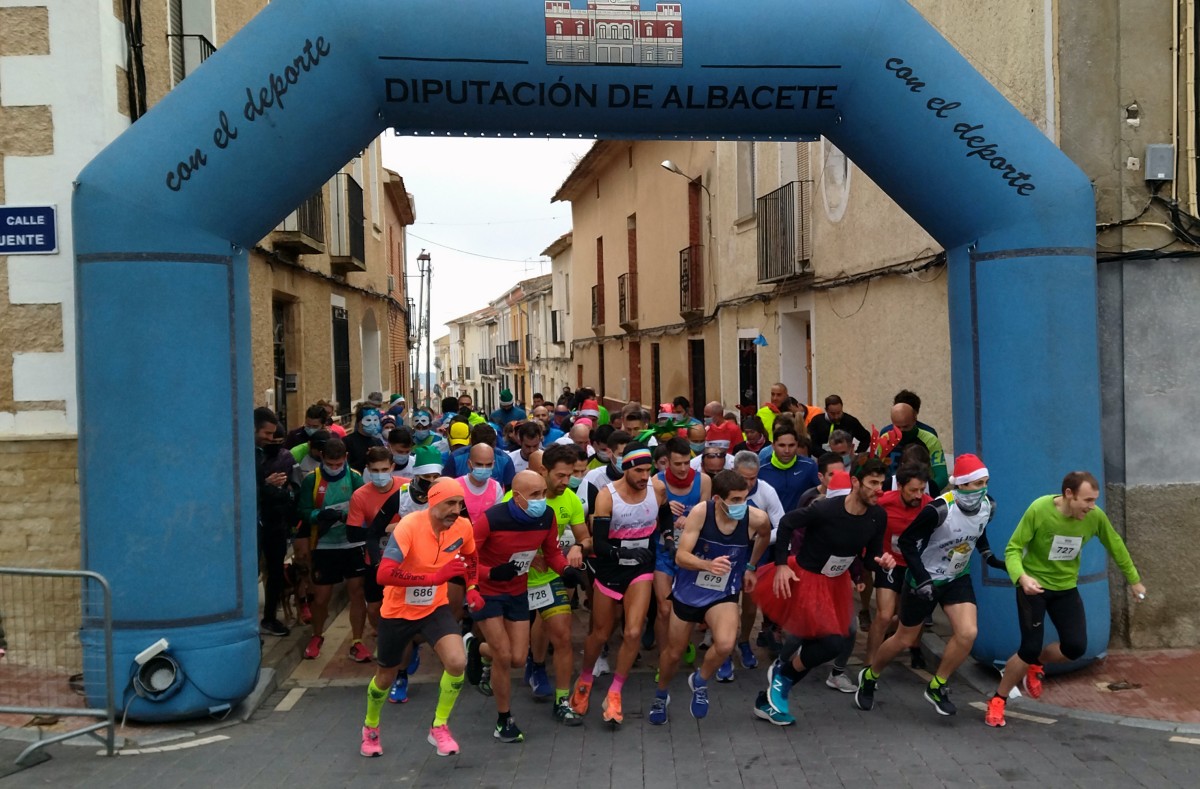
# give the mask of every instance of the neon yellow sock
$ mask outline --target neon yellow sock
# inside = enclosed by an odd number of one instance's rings
[[[864,677],[868,680],[874,681],[879,679],[880,674],[875,672],[874,670],[869,667],[867,667]]]
[[[380,688],[375,685],[373,676],[368,684],[367,693],[367,712],[364,725],[372,728],[379,727],[381,711],[384,705],[388,692],[386,688]]]
[[[947,684],[948,680],[936,674],[932,679],[930,683],[930,687],[935,690],[939,689]]]
[[[560,704],[563,700],[568,698],[570,694],[569,689],[555,689],[555,703],[556,705]]]
[[[440,690],[433,723],[434,728],[446,724],[462,688],[464,679],[462,675],[455,677],[444,671],[439,684]]]

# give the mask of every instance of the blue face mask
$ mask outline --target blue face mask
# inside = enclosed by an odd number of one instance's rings
[[[414,437],[418,442],[426,440],[430,436],[430,431],[426,429],[418,429],[414,431]]]
[[[305,426],[304,430],[307,436],[311,436],[321,428],[317,428]]]
[[[392,453],[393,460],[397,467],[404,468],[409,463],[410,457],[410,453]]]
[[[371,472],[369,471],[364,474],[369,482],[379,488],[384,489],[388,488],[392,484],[393,478],[391,472]]]
[[[572,490],[576,490],[579,488],[583,478],[572,476],[567,481],[568,488]]]
[[[732,504],[726,503],[726,507],[729,517],[734,520],[739,521],[746,517],[749,505],[746,501],[739,504]]]
[[[702,441],[699,443],[690,443],[690,447],[694,453],[699,454],[703,452],[705,445]]]
[[[346,471],[347,466],[344,464],[339,468],[336,471],[331,469],[323,462],[321,466],[322,475],[330,479],[340,479]]]
[[[470,476],[475,482],[482,483],[491,478],[493,469],[489,467],[479,467],[470,469]]]
[[[527,500],[526,499],[527,506],[526,513],[532,518],[539,518],[545,513],[547,506],[547,500],[543,499]]]

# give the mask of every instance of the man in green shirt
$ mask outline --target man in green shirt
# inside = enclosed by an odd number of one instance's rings
[[[1125,545],[1102,510],[1095,505],[1099,494],[1099,481],[1087,471],[1075,471],[1063,478],[1061,496],[1041,496],[1030,505],[1018,524],[1005,550],[1005,565],[1015,585],[1021,641],[1018,652],[1008,660],[995,696],[991,699],[984,719],[988,726],[1003,727],[1006,698],[1020,680],[1031,698],[1040,698],[1045,662],[1068,662],[1083,656],[1087,641],[1085,609],[1077,588],[1082,548],[1091,538],[1097,537],[1124,574],[1137,601],[1145,598],[1146,590]],[[1059,634],[1060,641],[1043,648],[1044,622],[1047,613]]]

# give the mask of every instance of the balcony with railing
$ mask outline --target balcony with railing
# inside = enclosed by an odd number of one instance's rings
[[[598,284],[591,287],[591,324],[593,329],[596,334],[603,334],[605,318],[604,309],[604,293],[602,284]]]
[[[618,275],[618,302],[619,324],[626,332],[636,331],[638,327],[638,309],[636,279],[632,273]]]
[[[700,245],[692,245],[679,251],[680,301],[680,315],[688,321],[704,316],[703,284],[702,271],[704,246]]]
[[[171,67],[173,84],[176,85],[193,72],[217,50],[216,46],[203,34],[168,33],[166,37],[169,43]]]
[[[507,344],[507,358],[509,366],[520,366],[522,362],[520,350],[520,341],[516,340],[510,340]]]
[[[757,204],[757,218],[758,282],[763,284],[777,282],[809,273],[811,254],[810,199],[811,181],[794,181],[758,199]]]
[[[325,211],[323,191],[319,189],[302,203],[278,225],[272,238],[273,247],[277,250],[288,250],[295,254],[320,254],[326,252]]]
[[[336,173],[331,183],[331,203],[333,223],[329,246],[330,262],[334,275],[344,276],[348,273],[365,271],[365,218],[363,189],[349,173]]]

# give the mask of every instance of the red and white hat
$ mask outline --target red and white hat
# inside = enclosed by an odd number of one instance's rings
[[[988,470],[977,456],[972,454],[962,454],[955,459],[953,474],[950,478],[950,484],[961,485],[989,476]]]
[[[851,489],[851,478],[848,472],[844,471],[835,471],[827,487],[826,494],[826,498],[833,498],[842,497],[848,495]]]

